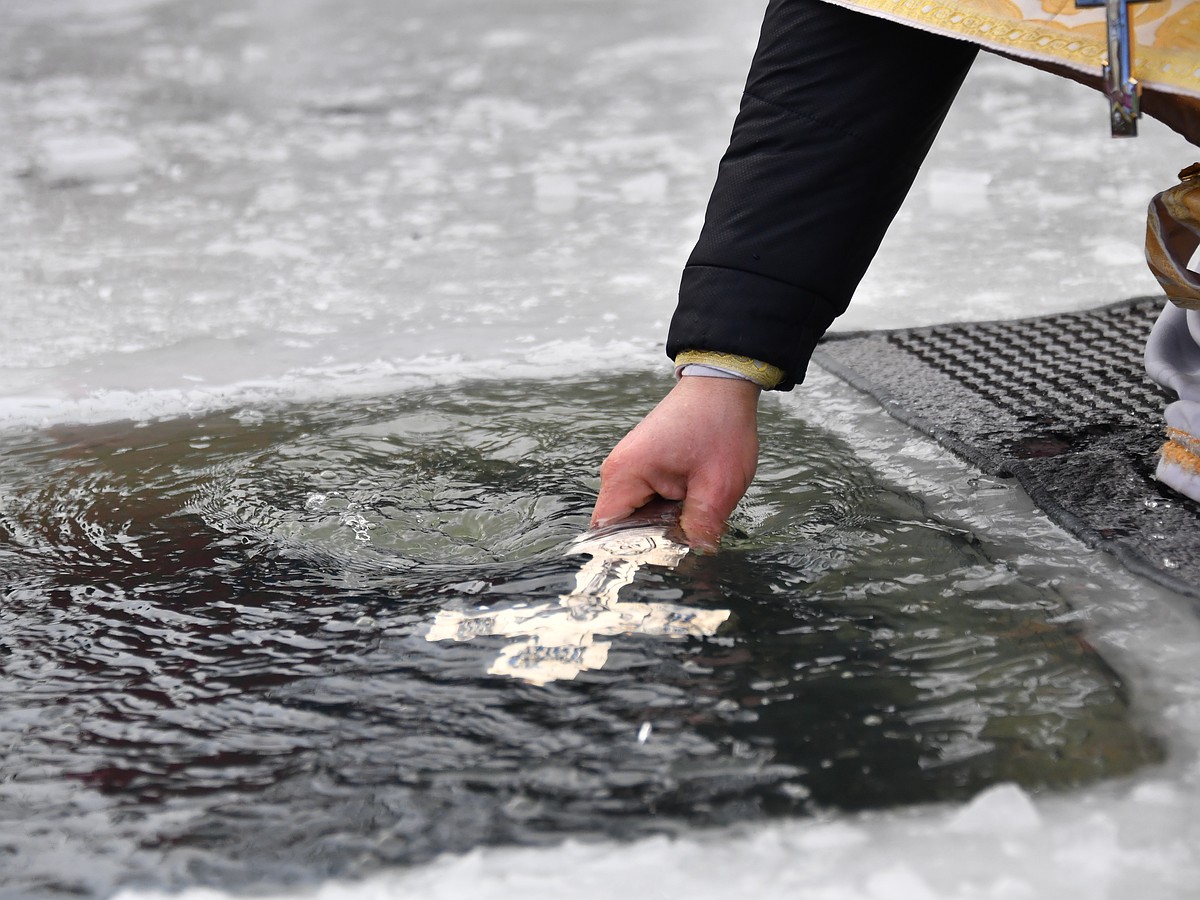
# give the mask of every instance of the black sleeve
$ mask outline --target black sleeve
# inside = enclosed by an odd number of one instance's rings
[[[814,0],[771,0],[729,147],[721,162],[702,233],[683,273],[679,301],[668,336],[668,356],[689,348],[730,352],[771,363],[786,371],[785,391],[802,380],[815,343],[847,305],[904,198],[974,58],[975,46]]]

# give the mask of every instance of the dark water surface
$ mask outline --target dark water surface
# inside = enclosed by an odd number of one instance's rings
[[[68,427],[0,438],[0,848],[1,894],[104,894],[120,884],[213,884],[237,890],[353,875],[488,843],[549,844],[566,837],[627,837],[763,818],[962,799],[999,780],[1056,791],[1127,773],[1161,758],[1160,746],[1132,723],[1122,681],[1069,624],[1064,600],[962,529],[926,517],[918,501],[882,486],[844,444],[792,417],[766,410],[760,478],[721,554],[687,557],[677,569],[643,569],[621,598],[732,611],[731,620],[709,639],[613,636],[605,667],[541,687],[485,673],[505,638],[433,643],[424,638],[438,611],[550,601],[571,589],[581,558],[562,555],[588,520],[598,462],[623,429],[655,401],[663,385],[639,375],[612,383],[490,382],[140,425]]]

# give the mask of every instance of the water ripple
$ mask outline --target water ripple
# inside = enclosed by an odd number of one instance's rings
[[[739,512],[726,550],[715,556],[689,556],[675,570],[644,568],[623,598],[732,611],[731,622],[710,638],[614,637],[604,667],[543,688],[486,674],[505,638],[431,643],[424,638],[437,612],[553,601],[571,588],[579,561],[562,554],[587,522],[601,456],[656,392],[641,375],[596,384],[492,382],[372,399],[133,425],[128,423],[8,436],[0,462],[0,563],[6,576],[0,616],[0,819],[0,854],[17,861],[5,875],[20,894],[105,893],[118,883],[280,885],[420,860],[485,843],[553,843],[568,835],[629,837],[770,816],[960,799],[1003,779],[1034,788],[1067,789],[1159,760],[1160,747],[1131,723],[1122,682],[1068,621],[1064,600],[960,527],[926,517],[919,501],[882,486],[843,443],[771,408],[764,411],[762,478]],[[82,863],[64,875],[61,852]]]

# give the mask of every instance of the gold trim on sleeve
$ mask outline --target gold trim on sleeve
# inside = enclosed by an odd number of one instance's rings
[[[743,356],[715,351],[699,350],[684,350],[675,357],[675,368],[693,364],[707,365],[732,372],[751,381],[765,390],[773,389],[783,381],[786,373],[781,369],[771,364]]]

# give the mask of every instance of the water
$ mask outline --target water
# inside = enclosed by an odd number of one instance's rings
[[[1190,897],[1199,874],[1200,628],[1189,608],[1066,538],[1006,483],[979,476],[818,371],[797,394],[766,403],[762,473],[722,553],[640,570],[622,600],[728,613],[728,622],[707,638],[608,635],[604,664],[540,687],[487,673],[510,638],[428,641],[439,613],[526,610],[569,592],[582,560],[564,555],[588,520],[599,458],[667,386],[660,340],[738,97],[762,6],[748,0],[453,0],[296,0],[6,0],[0,27],[0,508],[0,896],[228,896],[309,889],[324,897],[763,897],[864,898]],[[1149,121],[1136,142],[1110,142],[1100,98],[1002,60],[982,59],[842,327],[877,327],[1077,309],[1156,290],[1139,257],[1144,204],[1195,152]]]
[[[2,559],[8,582],[1,621],[5,817],[6,885],[15,895],[100,894],[129,882],[176,888],[199,882],[240,890],[355,875],[489,844],[543,845],[576,838],[687,834],[697,827],[968,799],[990,785],[1012,781],[1031,791],[1066,791],[1163,761],[1165,745],[1133,715],[1124,680],[1085,639],[1064,594],[962,527],[925,514],[919,500],[884,484],[841,440],[777,408],[764,417],[761,477],[723,553],[641,571],[621,599],[731,612],[730,621],[709,638],[611,637],[604,666],[542,687],[486,673],[505,638],[454,643],[425,640],[440,610],[510,609],[554,599],[568,590],[581,560],[562,555],[587,522],[599,459],[619,433],[626,410],[652,403],[658,386],[637,375],[606,382],[489,381],[357,401],[260,408],[152,423],[57,428],[8,438],[0,458]]]

